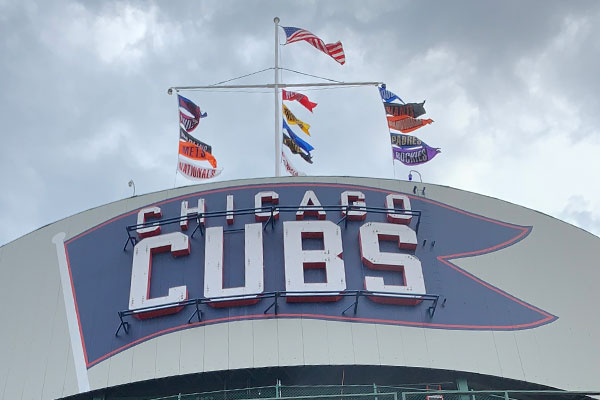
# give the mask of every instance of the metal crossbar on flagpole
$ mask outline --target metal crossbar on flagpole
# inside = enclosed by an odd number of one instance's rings
[[[208,89],[261,89],[267,88],[271,89],[275,88],[276,84],[252,84],[250,85],[217,85],[195,86],[175,86],[168,89],[168,94],[172,94],[173,91],[197,90]],[[350,82],[328,83],[277,83],[277,89],[286,88],[322,87],[349,86],[375,86],[380,85],[384,82],[377,82],[374,81],[370,82]]]
[[[234,85],[221,85],[217,84],[202,86],[174,86],[167,89],[170,96],[173,92],[209,89],[274,89],[275,108],[274,127],[275,149],[275,177],[281,176],[281,136],[280,132],[282,124],[280,120],[280,104],[279,99],[280,93],[280,89],[289,88],[331,87],[360,86],[379,86],[384,82],[349,82],[315,83],[279,83],[279,70],[284,68],[279,67],[279,40],[278,36],[279,32],[279,17],[274,17],[275,31],[275,47],[274,70],[274,83],[270,84]]]

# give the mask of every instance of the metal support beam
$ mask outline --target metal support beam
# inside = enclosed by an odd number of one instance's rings
[[[198,299],[195,304],[196,309],[195,310],[188,320],[188,324],[190,324],[195,315],[198,319],[198,323],[202,321],[202,312],[199,307],[200,303],[200,302]]]
[[[469,391],[467,380],[463,378],[458,378],[457,380],[456,378],[456,383],[458,391],[462,392],[466,392]],[[461,394],[460,396],[459,394],[459,400],[470,400],[468,395]]]
[[[128,322],[123,320],[123,312],[118,312],[119,320],[120,318],[120,323],[118,328],[115,334],[115,336],[118,336],[120,330],[121,330],[122,327],[127,335],[128,333],[129,324]]]
[[[128,238],[123,248],[123,252],[124,251],[126,250],[129,243],[133,244],[132,245],[134,248],[137,242],[137,238],[134,236],[132,236],[129,230],[127,230]]]
[[[344,310],[343,309],[342,314],[346,314],[344,313],[349,310],[352,307],[354,307],[354,309],[353,313],[356,314],[359,300],[361,293],[361,291],[357,291],[356,294],[355,301],[351,304]]]

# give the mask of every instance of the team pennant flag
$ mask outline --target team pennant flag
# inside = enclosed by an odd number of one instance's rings
[[[303,140],[294,133],[288,125],[284,119],[283,121],[283,130],[287,132],[289,136],[296,144],[306,152],[310,154],[310,150],[311,152],[315,148],[308,143]]]
[[[295,100],[297,101],[310,111],[312,112],[314,107],[316,107],[318,103],[314,103],[309,100],[307,96],[302,94],[291,91],[287,91],[282,89],[282,100],[286,100],[291,101]]]
[[[282,152],[281,155],[282,159],[282,163],[283,163],[287,172],[292,176],[305,176],[306,174],[297,170],[291,163],[286,156],[284,152]]]
[[[199,107],[194,103],[190,100],[178,94],[179,112],[180,122],[181,124],[187,132],[192,132],[196,128],[199,123],[199,119],[207,117],[207,113],[202,113]],[[186,114],[182,109],[188,112]]]
[[[302,121],[295,117],[293,113],[284,105],[283,106],[283,113],[288,123],[292,124],[296,124],[303,132],[310,136],[309,129],[310,129],[310,125]]]
[[[434,121],[431,119],[417,119],[407,116],[387,116],[389,128],[401,131],[403,133],[408,133],[413,131],[425,125],[430,124]]]
[[[186,157],[180,155],[178,159],[178,170],[182,175],[191,180],[202,180],[209,179],[215,177],[221,173],[222,169],[203,167],[195,164],[190,160]]]
[[[293,154],[297,154],[301,156],[305,161],[312,164],[313,163],[311,155],[304,152],[301,147],[288,136],[284,133],[283,134],[283,144],[288,147]]]
[[[394,159],[399,161],[406,165],[412,166],[422,164],[427,162],[434,158],[437,154],[442,151],[438,148],[433,148],[423,143],[420,147],[405,149],[393,147],[393,155]]]
[[[405,148],[409,148],[421,146],[424,142],[414,136],[403,134],[390,133],[391,139],[391,144],[398,147]]]
[[[409,103],[405,104],[389,103],[388,102],[384,103],[384,107],[387,114],[393,116],[407,116],[411,117],[416,118],[426,113],[424,106],[425,101],[421,103]]]
[[[179,143],[179,154],[194,160],[207,161],[210,163],[213,168],[217,168],[217,162],[212,154],[204,150],[200,147],[193,143],[181,141]]]
[[[180,127],[180,140],[191,143],[195,144],[203,150],[209,153],[212,153],[212,146],[209,145],[197,139],[193,136],[185,131],[184,129]]]
[[[394,100],[398,100],[402,103],[404,103],[404,101],[395,94],[392,92],[386,89],[386,85],[384,83],[382,86],[378,88],[382,99],[385,102],[393,102]]]
[[[300,28],[292,27],[282,27],[286,35],[286,44],[288,44],[299,41],[306,41],[317,49],[332,57],[334,60],[343,65],[345,62],[345,56],[341,41],[330,44],[325,44],[320,38],[308,31]]]

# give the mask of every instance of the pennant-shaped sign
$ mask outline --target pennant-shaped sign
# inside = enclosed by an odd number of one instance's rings
[[[431,119],[416,119],[411,117],[405,116],[387,116],[389,128],[393,129],[398,130],[404,133],[408,133],[413,131],[425,125],[430,124],[434,121]]]
[[[285,167],[287,172],[292,176],[305,176],[306,174],[297,170],[291,163],[286,156],[284,152],[282,152],[281,155],[282,159],[282,163],[283,163]]]
[[[200,118],[204,118],[207,117],[207,113],[202,113],[199,107],[194,103],[190,100],[178,94],[178,101],[180,109],[179,112],[180,122],[181,124],[187,132],[192,132],[196,128],[199,123]],[[182,109],[188,112],[186,113],[183,112]]]
[[[310,111],[312,112],[313,108],[317,106],[317,103],[314,103],[309,100],[308,97],[300,93],[288,91],[282,89],[282,100],[286,101],[293,101],[293,100],[297,101]]]
[[[332,57],[334,60],[343,65],[345,62],[345,54],[341,42],[339,42],[329,44],[325,44],[320,38],[308,31],[300,28],[292,27],[282,27],[286,35],[286,44],[288,44],[299,41],[306,41],[317,49]]]
[[[404,103],[404,101],[395,94],[392,92],[386,89],[386,85],[384,83],[382,86],[378,88],[382,99],[385,102],[393,102],[394,100],[398,100],[402,103]]]
[[[305,133],[310,136],[309,129],[310,129],[310,125],[300,120],[296,117],[294,115],[286,106],[287,105],[283,105],[283,113],[286,119],[289,124],[295,124]]]
[[[204,150],[200,147],[193,143],[179,141],[179,154],[194,160],[208,161],[212,165],[213,169],[217,167],[217,162],[212,154]]]
[[[203,180],[213,178],[221,173],[222,169],[207,168],[196,165],[188,160],[187,157],[179,156],[178,163],[178,170],[182,175],[191,180]]]
[[[397,160],[401,162],[406,165],[412,166],[422,164],[427,162],[434,158],[437,154],[442,151],[438,148],[433,148],[423,143],[420,147],[404,149],[392,147],[394,160]]]
[[[424,106],[425,101],[421,103],[409,103],[405,104],[389,103],[388,102],[384,103],[386,114],[393,116],[408,116],[414,118],[416,118],[426,113]]]
[[[408,148],[420,146],[425,143],[421,141],[421,140],[414,136],[403,134],[390,133],[391,139],[391,145],[403,148]]]
[[[305,161],[312,164],[313,163],[311,155],[306,153],[288,136],[284,133],[283,136],[283,144],[288,147],[293,154],[297,154],[301,156]]]
[[[284,119],[283,122],[283,130],[286,131],[293,141],[301,148],[306,152],[309,153],[313,150],[315,148],[308,143],[303,140],[294,133],[288,125]]]
[[[180,127],[180,140],[182,140],[186,142],[192,143],[196,145],[205,151],[209,153],[212,153],[212,146],[208,145],[197,139]]]

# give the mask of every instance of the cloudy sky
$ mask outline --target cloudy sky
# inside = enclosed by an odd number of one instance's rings
[[[426,101],[427,116],[436,121],[414,133],[426,142],[443,150],[433,161],[417,168],[426,182],[447,185],[499,198],[547,213],[600,235],[600,100],[600,2],[596,1],[338,1],[50,1],[0,0],[0,179],[0,245],[56,220],[133,194],[127,183],[134,179],[138,195],[193,183],[176,176],[178,129],[176,100],[166,92],[170,86],[208,85],[274,66],[274,16],[281,18],[281,25],[307,28],[327,42],[343,41],[347,63],[342,66],[303,42],[280,47],[281,67],[340,81],[382,81],[407,102]],[[318,105],[312,114],[295,103],[287,104],[298,117],[311,125],[314,165],[308,165],[298,157],[291,159],[294,166],[310,175],[343,175],[406,179],[410,168],[400,165],[393,166],[384,112],[375,86],[303,91]],[[273,92],[267,90],[225,91],[181,92],[210,114],[193,133],[211,146],[223,172],[216,180],[274,176]],[[273,82],[272,70],[230,83],[251,84]],[[280,74],[283,82],[314,82],[319,80],[285,70]]]

